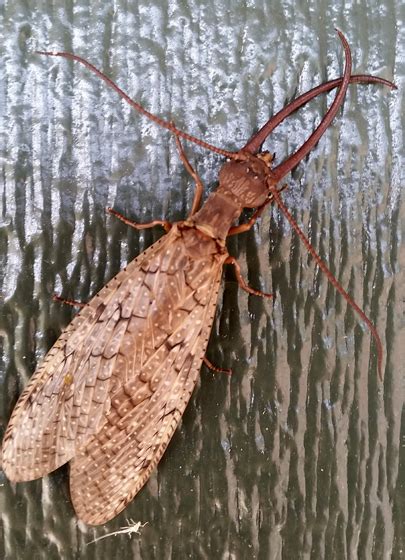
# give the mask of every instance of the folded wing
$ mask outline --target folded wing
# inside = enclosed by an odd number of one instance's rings
[[[125,432],[141,437],[139,415],[144,416],[143,424],[157,422],[162,437],[159,446],[174,430],[174,418],[181,418],[177,411],[184,410],[185,404],[175,408],[173,402],[182,391],[189,392],[186,403],[195,384],[212,323],[211,308],[215,307],[223,260],[216,255],[196,260],[189,257],[178,229],[174,227],[171,231],[133,261],[102,289],[78,314],[56,342],[20,397],[10,421],[3,441],[2,454],[3,469],[9,479],[16,481],[31,480],[43,476],[71,459],[81,450],[72,468],[72,474],[79,468],[87,452],[91,453],[96,440],[110,438],[109,449],[115,454],[113,438],[118,432],[123,440]],[[162,417],[162,407],[169,421]],[[73,475],[72,492],[75,487]]]
[[[104,425],[76,455],[71,463],[70,484],[72,501],[78,517],[89,524],[102,524],[115,516],[130,502],[145,483],[162,456],[181,418],[198,378],[214,316],[220,277],[219,270],[211,271],[216,273],[208,291],[204,290],[206,299],[192,305],[163,344],[159,344],[159,334],[154,338],[155,351],[143,359],[141,350],[136,340],[136,333],[126,332],[123,345],[137,349],[135,353],[120,356],[120,368],[126,372],[125,377],[130,380],[119,388],[111,397],[111,407]]]

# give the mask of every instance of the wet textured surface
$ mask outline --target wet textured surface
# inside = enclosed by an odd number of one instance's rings
[[[180,428],[147,486],[119,517],[105,526],[106,533],[127,525],[126,518],[148,523],[138,536],[118,535],[87,546],[86,542],[104,533],[77,522],[70,504],[66,466],[41,481],[11,485],[1,474],[0,501],[1,512],[0,557],[15,560],[29,559],[274,558],[405,558],[404,306],[405,302],[403,181],[405,40],[399,2],[343,3],[232,3],[170,2],[168,7],[152,3],[60,3],[31,5],[18,1],[2,5],[0,79],[1,218],[0,405],[2,433],[19,393],[74,311],[51,301],[53,292],[86,301],[128,262],[161,235],[159,228],[137,234],[104,212],[109,205],[136,221],[184,219],[192,200],[192,185],[179,160],[172,136],[133,112],[87,70],[70,62],[34,55],[36,49],[71,50],[96,64],[145,107],[207,141],[229,150],[238,149],[267,118],[298,94],[343,72],[343,52],[333,27],[343,30],[352,48],[354,70],[394,79],[400,89],[393,93],[377,86],[351,86],[342,112],[311,155],[290,176],[284,200],[333,272],[377,325],[385,350],[383,383],[378,382],[375,349],[368,332],[320,273],[276,208],[268,211],[254,230],[230,240],[229,251],[238,258],[250,285],[276,294],[272,303],[239,291],[232,270],[227,271],[208,354],[209,360],[235,371],[231,378],[202,369],[200,386],[191,399]],[[333,98],[333,93],[312,103],[276,130],[267,146],[280,161],[306,139]],[[222,158],[189,144],[184,147],[209,191],[213,190]]]

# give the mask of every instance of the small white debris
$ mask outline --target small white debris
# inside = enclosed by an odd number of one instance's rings
[[[140,534],[140,529],[144,527],[147,523],[142,524],[140,521],[136,522],[131,519],[126,519],[128,525],[120,528],[119,530],[109,533],[108,533],[93,540],[88,542],[87,545],[103,539],[108,537],[115,536],[121,534],[128,534],[131,539],[132,534]]]

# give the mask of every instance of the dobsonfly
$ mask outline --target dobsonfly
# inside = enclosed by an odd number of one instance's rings
[[[272,118],[237,153],[221,149],[182,131],[171,122],[160,119],[129,98],[115,83],[85,60],[73,54],[61,52],[43,52],[39,53],[76,60],[93,71],[139,112],[174,134],[181,159],[197,186],[190,214],[186,220],[174,224],[158,220],[142,225],[131,222],[113,210],[109,211],[128,224],[138,229],[161,225],[167,233],[130,263],[81,309],[53,346],[19,398],[7,427],[2,448],[3,471],[11,481],[27,481],[42,477],[70,460],[70,486],[73,505],[78,517],[88,524],[103,524],[122,511],[144,485],[161,458],[180,420],[196,384],[203,361],[216,370],[204,357],[214,317],[223,265],[233,264],[239,285],[249,293],[271,297],[248,286],[242,278],[237,261],[227,253],[226,237],[249,230],[269,203],[276,203],[328,279],[368,326],[376,342],[378,370],[381,378],[382,360],[382,345],[374,325],[338,282],[318,255],[282,201],[278,184],[311,150],[331,123],[344,99],[349,83],[377,83],[396,87],[384,79],[366,75],[351,75],[351,52],[345,37],[338,31],[345,53],[344,76],[320,85],[297,98]],[[273,168],[270,153],[260,151],[264,140],[281,121],[316,96],[337,87],[336,96],[321,122],[306,142],[282,163]],[[181,137],[228,158],[219,172],[219,186],[201,207],[203,185],[187,159],[180,142]],[[234,225],[244,208],[256,209],[248,223]]]

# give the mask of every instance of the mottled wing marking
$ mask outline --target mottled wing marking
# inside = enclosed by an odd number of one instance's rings
[[[31,480],[42,476],[62,465],[73,457],[77,449],[85,443],[91,435],[99,431],[110,408],[110,396],[111,386],[128,380],[126,376],[132,375],[132,367],[129,363],[131,352],[125,333],[146,330],[150,332],[147,316],[153,301],[156,278],[154,273],[159,268],[161,259],[165,262],[170,258],[161,256],[177,248],[179,233],[175,226],[168,234],[164,236],[133,261],[104,287],[76,316],[51,349],[23,392],[12,414],[2,445],[2,468],[10,480],[17,481]],[[144,340],[142,347],[137,345],[137,357],[149,355],[149,341]],[[161,336],[161,330],[154,329],[153,337]],[[128,356],[125,369],[122,362],[124,356]]]
[[[182,267],[173,266],[177,272],[171,276],[171,259],[163,260],[159,269],[165,274],[165,281],[150,269],[145,275],[145,282],[156,298],[148,316],[149,329],[139,330],[138,317],[134,318],[123,338],[113,375],[117,377],[116,388],[111,397],[111,407],[103,427],[76,455],[71,463],[70,477],[71,497],[78,517],[90,524],[102,524],[118,514],[130,502],[145,483],[162,456],[180,420],[197,381],[213,321],[224,258],[217,255],[197,261],[184,258]],[[174,251],[167,257],[179,258]]]

